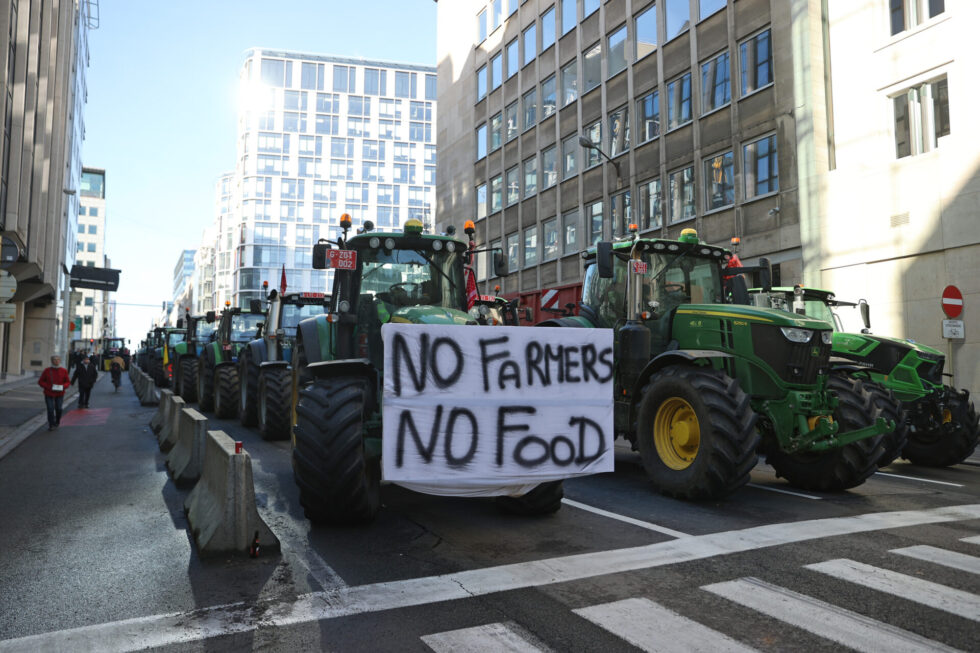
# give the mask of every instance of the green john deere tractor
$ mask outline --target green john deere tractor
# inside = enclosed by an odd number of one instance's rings
[[[226,301],[226,306],[216,327],[198,357],[197,382],[198,405],[203,410],[213,410],[218,418],[234,418],[237,414],[239,403],[239,379],[237,363],[240,351],[257,336],[264,317],[259,307],[251,306],[248,311],[238,307],[231,308]],[[213,312],[208,312],[207,317],[214,321]]]
[[[745,293],[740,267],[724,269],[731,252],[702,243],[693,229],[684,229],[678,241],[636,238],[615,243],[603,242],[583,255],[587,264],[579,315],[552,319],[541,325],[614,329],[616,353],[615,394],[615,429],[639,451],[649,478],[662,493],[683,499],[709,499],[727,496],[746,483],[761,451],[778,474],[797,487],[821,490],[839,490],[857,486],[876,471],[883,436],[895,426],[881,415],[860,380],[830,373],[831,326],[827,322],[770,309],[726,304],[722,275],[732,275]],[[766,287],[769,268],[763,263]]]
[[[215,319],[213,312],[203,316],[193,316],[188,312],[184,319],[187,334],[184,341],[177,344],[174,348],[175,380],[174,386],[176,393],[188,402],[194,402],[198,400],[197,390],[198,386],[197,378],[198,362],[205,346],[209,343],[215,327],[214,323]]]
[[[289,438],[291,426],[291,387],[292,381],[291,364],[298,325],[301,320],[326,313],[329,297],[321,292],[300,292],[281,294],[276,289],[267,294],[267,307],[260,337],[250,342],[240,353],[238,362],[240,383],[239,420],[246,426],[257,425],[264,440],[284,440]]]
[[[154,329],[153,343],[148,353],[148,362],[149,368],[148,372],[158,387],[169,388],[172,384],[174,373],[174,362],[171,356],[174,347],[185,339],[186,332],[183,328],[183,321],[179,318],[177,327],[159,327]]]
[[[464,263],[476,252],[452,237],[424,234],[421,221],[408,219],[402,232],[375,232],[367,221],[364,233],[347,238],[350,220],[342,218],[343,237],[333,244],[317,243],[313,256],[314,268],[334,268],[334,276],[329,313],[302,321],[299,325],[293,360],[294,426],[292,435],[294,476],[300,490],[300,500],[310,520],[336,523],[367,522],[375,516],[380,506],[383,347],[381,327],[386,323],[477,325],[466,309]],[[552,513],[561,507],[562,482],[541,483],[521,497],[497,497],[498,504],[505,510],[530,514]],[[506,273],[501,253],[493,252],[494,271],[498,276]]]
[[[858,304],[840,300],[830,291],[797,286],[774,288],[767,294],[755,289],[749,292],[767,296],[772,307],[816,317],[834,323],[833,346],[834,364],[891,391],[900,403],[899,431],[907,432],[907,440],[896,439],[879,464],[883,466],[900,456],[917,465],[941,467],[960,463],[972,454],[980,438],[980,419],[967,390],[957,390],[943,382],[945,357],[941,351],[910,340],[874,335],[870,333],[869,305],[863,299]],[[844,332],[841,321],[835,311],[847,307],[859,307],[864,325],[861,333]]]

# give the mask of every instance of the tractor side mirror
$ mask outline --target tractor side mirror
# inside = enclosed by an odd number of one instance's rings
[[[314,245],[312,255],[312,267],[315,269],[327,269],[327,252],[330,247],[329,243],[318,243]]]
[[[213,323],[216,319],[216,315],[215,311],[211,310],[213,311],[207,311],[205,315],[205,321],[209,323]]]
[[[613,261],[613,249],[612,242],[608,241],[598,241],[596,248],[597,251],[596,260],[598,267],[599,278],[613,278],[614,274]]]
[[[870,307],[867,301],[862,298],[859,302],[859,308],[862,319],[866,332],[870,332]]]
[[[176,321],[176,328],[181,329],[179,328],[183,328],[183,322],[184,324],[183,318],[178,318]]]
[[[500,277],[507,276],[509,273],[507,261],[502,252],[498,251],[493,253],[493,270],[494,276]]]
[[[263,313],[262,301],[258,299],[251,299],[249,302],[249,309],[251,313]]]
[[[772,288],[772,273],[769,259],[765,258],[759,258],[759,264],[760,270],[759,274],[760,278],[760,284],[763,290],[763,292],[768,294]]]

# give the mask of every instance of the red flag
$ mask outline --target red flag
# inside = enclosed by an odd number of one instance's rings
[[[286,290],[287,286],[285,268],[284,264],[283,264],[281,276],[280,287],[280,294],[284,294]]]
[[[464,269],[464,274],[466,282],[466,290],[467,310],[471,309],[474,305],[479,296],[474,271],[467,265]]]

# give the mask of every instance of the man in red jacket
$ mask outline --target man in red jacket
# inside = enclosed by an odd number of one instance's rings
[[[55,429],[60,423],[64,395],[70,384],[70,380],[67,370],[61,367],[61,361],[59,356],[51,356],[51,366],[43,371],[37,383],[43,388],[49,425],[49,431]]]

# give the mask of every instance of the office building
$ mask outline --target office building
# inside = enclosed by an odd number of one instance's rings
[[[104,169],[83,167],[78,194],[78,219],[76,241],[76,265],[101,268],[109,267],[105,251],[107,221],[105,188],[106,176]],[[102,290],[80,289],[71,292],[76,301],[72,312],[75,328],[70,331],[70,339],[98,340],[111,334],[108,311],[108,293]]]
[[[190,249],[181,251],[174,269],[173,296],[173,302],[178,305],[182,305],[178,299],[184,296],[193,273],[196,250]]]

